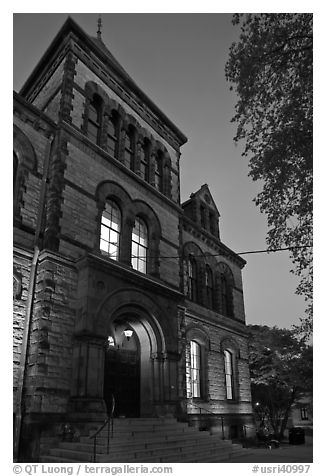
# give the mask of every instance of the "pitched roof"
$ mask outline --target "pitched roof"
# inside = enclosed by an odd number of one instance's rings
[[[101,39],[89,36],[74,20],[69,16],[51,43],[22,87],[19,94],[25,98],[34,85],[37,79],[42,73],[49,66],[49,62],[53,54],[65,41],[69,34],[75,34],[75,37],[81,40],[85,46],[90,48],[99,59],[105,64],[112,69],[115,73],[138,97],[145,104],[175,133],[179,140],[180,146],[187,142],[187,138],[177,127],[156,105],[137,85],[131,77],[116,59],[106,46]]]

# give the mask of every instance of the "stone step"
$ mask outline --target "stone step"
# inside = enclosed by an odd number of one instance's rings
[[[192,435],[183,434],[179,435],[175,435],[168,437],[164,434],[152,439],[141,439],[131,438],[127,440],[119,440],[111,439],[109,445],[112,451],[121,447],[130,449],[133,448],[139,448],[143,447],[150,448],[154,448],[162,445],[169,446],[194,442],[197,444],[207,444],[211,443],[221,447],[231,444],[228,442],[209,435],[200,435],[196,434]],[[101,448],[107,448],[107,440],[103,442],[97,442],[97,446]],[[93,442],[89,440],[81,439],[80,443],[93,446]]]
[[[189,431],[184,431],[184,429],[177,429],[173,432],[153,432],[155,433],[148,432],[140,433],[136,432],[132,432],[123,435],[114,433],[112,438],[110,435],[110,444],[124,444],[128,442],[150,442],[163,439],[163,440],[168,441],[172,439],[182,439],[186,437],[194,437],[203,439],[206,438],[215,437],[207,432]],[[100,433],[96,438],[98,444],[107,444],[108,439],[107,435],[103,435]],[[81,438],[81,442],[93,441],[93,438],[83,436]]]
[[[227,460],[233,455],[248,454],[248,450],[244,449],[239,445],[233,445],[231,441],[221,439],[216,435],[210,435],[208,431],[202,432],[194,427],[190,427],[185,423],[179,423],[174,418],[164,419],[122,419],[115,421],[116,426],[113,437],[110,441],[110,455],[107,454],[107,430],[101,432],[96,441],[97,462],[139,463],[170,462],[217,462],[223,460]],[[41,462],[93,462],[93,455],[94,441],[86,436],[82,436],[79,442],[60,442],[58,447],[50,449],[47,455],[41,456]],[[89,433],[94,434],[94,430]]]
[[[152,456],[156,454],[160,454],[190,451],[192,453],[201,449],[213,448],[215,450],[224,449],[229,446],[227,443],[216,440],[203,440],[196,438],[174,441],[158,441],[154,443],[136,443],[128,445],[110,445],[110,455],[121,460],[128,454],[137,459],[141,458],[142,455],[147,455]],[[93,444],[78,443],[74,443],[74,451],[93,453]],[[107,454],[107,445],[99,446],[97,445],[96,449],[98,454]],[[71,443],[63,442],[59,444],[59,449],[72,449]]]

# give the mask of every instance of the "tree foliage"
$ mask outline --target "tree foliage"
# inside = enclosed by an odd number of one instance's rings
[[[298,340],[289,329],[270,328],[266,326],[250,325],[248,329],[249,335],[249,361],[253,402],[255,408],[261,419],[266,418],[273,429],[273,432],[282,438],[292,406],[306,393],[312,393],[313,358],[312,347],[305,344],[304,340]],[[255,407],[255,402],[260,404]]]
[[[227,80],[231,82],[237,94],[236,113],[232,120],[237,123],[236,142],[245,139],[244,156],[249,157],[249,175],[255,181],[262,180],[262,189],[255,199],[256,205],[260,207],[261,212],[266,213],[269,230],[267,237],[268,248],[292,247],[290,254],[294,266],[292,271],[300,277],[300,283],[296,292],[304,296],[308,303],[307,312],[302,328],[308,335],[311,331],[312,321],[312,180],[313,159],[312,142],[312,83],[313,79],[312,50],[313,41],[312,32],[312,14],[235,14],[232,22],[242,28],[239,41],[231,46],[228,61],[225,68]]]

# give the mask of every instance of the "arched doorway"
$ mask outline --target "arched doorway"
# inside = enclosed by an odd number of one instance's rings
[[[165,345],[162,331],[156,319],[141,307],[129,305],[125,305],[118,308],[112,315],[108,323],[107,340],[105,352],[103,389],[103,396],[109,412],[112,405],[112,394],[114,395],[116,408],[115,415],[129,417],[150,416],[156,414],[162,405],[164,389],[163,375],[166,362],[164,357],[165,353]],[[133,334],[127,338],[125,331],[130,330]]]
[[[140,343],[137,335],[124,320],[120,320],[113,323],[111,334],[108,337],[105,349],[104,376],[104,392],[103,396],[109,412],[112,406],[112,395],[114,396],[115,402],[115,416],[140,417]]]

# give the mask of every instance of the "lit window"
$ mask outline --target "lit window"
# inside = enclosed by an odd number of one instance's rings
[[[147,264],[148,242],[148,234],[147,227],[144,221],[140,218],[136,217],[135,223],[132,234],[132,267],[137,270],[145,274],[147,270]]]
[[[102,101],[100,97],[95,94],[89,106],[88,116],[87,133],[88,137],[95,143],[98,144],[99,140],[101,124],[101,109]]]
[[[120,230],[121,232],[121,213],[119,209],[115,203],[111,201],[107,201],[105,208],[102,215],[101,226],[100,249],[102,253],[108,255],[111,259],[118,260],[119,256]]]
[[[225,373],[226,391],[226,398],[231,401],[234,397],[233,378],[233,357],[231,352],[225,349],[224,354]]]
[[[199,344],[195,341],[190,341],[190,367],[188,371],[187,386],[187,396],[188,398],[192,397],[196,398],[201,397],[201,349]]]

